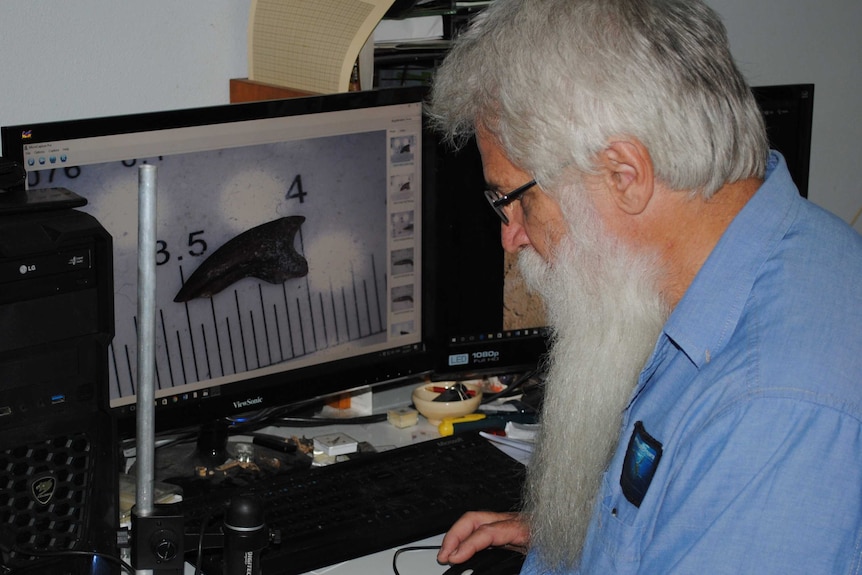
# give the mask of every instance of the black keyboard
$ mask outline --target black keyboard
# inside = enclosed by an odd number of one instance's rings
[[[281,543],[269,545],[262,553],[262,572],[268,575],[293,575],[406,544],[444,532],[465,512],[471,510],[512,511],[520,507],[525,467],[474,432],[419,443],[380,453],[367,454],[355,459],[323,467],[313,467],[270,478],[240,490],[262,500],[268,526],[280,532]],[[184,501],[183,508],[187,526],[198,525],[210,513],[210,526],[220,525],[232,492],[220,491],[215,495]],[[221,574],[223,570],[221,550],[205,552],[201,567],[205,574]]]

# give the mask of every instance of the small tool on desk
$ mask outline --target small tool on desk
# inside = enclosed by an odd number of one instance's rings
[[[507,414],[498,411],[495,415],[487,415],[483,413],[473,413],[462,417],[454,418],[444,418],[438,426],[438,431],[442,437],[465,431],[474,430],[505,429],[507,423],[511,422],[518,423],[536,423],[536,417],[531,414],[526,414],[514,412]]]
[[[432,400],[439,403],[440,402],[463,401],[475,396],[477,392],[468,388],[462,383],[458,382],[449,387],[443,387],[435,386],[426,388],[430,391],[441,394]]]
[[[252,440],[254,444],[281,452],[282,453],[293,453],[297,451],[297,444],[288,441],[284,438],[273,435],[263,434],[258,433],[254,435]]]

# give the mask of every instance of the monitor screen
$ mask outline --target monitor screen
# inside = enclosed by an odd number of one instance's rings
[[[438,249],[436,299],[441,305],[436,314],[438,342],[434,375],[436,379],[454,379],[509,374],[536,369],[546,351],[548,334],[543,306],[538,296],[526,290],[517,268],[517,257],[503,252],[500,235],[500,220],[489,207],[482,191],[486,187],[479,153],[474,140],[456,152],[438,154],[445,161],[445,168],[437,171],[438,184],[433,204],[436,209],[433,232]]]
[[[802,196],[808,198],[809,170],[812,131],[814,84],[793,84],[755,87],[752,89],[764,118],[771,147],[781,152],[785,158],[792,178]]]
[[[81,210],[92,214],[113,237],[115,335],[109,350],[109,405],[126,431],[131,432],[137,387],[137,234],[138,166],[145,163],[157,166],[156,327],[156,426],[163,429],[325,395],[354,387],[390,381],[429,370],[430,360],[425,342],[423,272],[423,88],[404,88],[105,118],[3,127],[3,154],[24,163],[28,188],[65,187],[88,200]]]

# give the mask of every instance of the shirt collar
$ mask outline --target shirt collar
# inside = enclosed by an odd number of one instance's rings
[[[699,369],[724,347],[737,325],[760,268],[774,250],[777,244],[785,234],[796,213],[792,199],[798,192],[792,181],[784,159],[778,152],[772,151],[769,155],[764,183],[736,216],[722,236],[669,318],[663,332]]]

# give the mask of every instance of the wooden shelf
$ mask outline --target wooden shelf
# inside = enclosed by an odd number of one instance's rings
[[[230,79],[230,103],[236,103],[309,96],[316,95],[315,93],[269,84],[253,81],[246,78],[238,78],[234,79]]]

